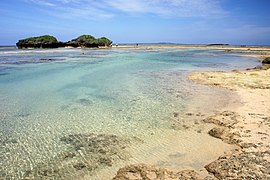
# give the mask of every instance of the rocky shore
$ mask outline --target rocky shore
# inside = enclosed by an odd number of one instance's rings
[[[230,153],[229,155],[221,157],[217,160],[205,166],[208,171],[209,172],[214,174],[216,178],[221,179],[227,178],[230,179],[270,179],[270,127],[270,69],[264,70],[258,70],[254,69],[249,71],[217,72],[200,72],[192,73],[189,78],[194,81],[213,86],[217,86],[227,88],[237,92],[241,98],[242,106],[237,109],[233,109],[229,112],[220,112],[203,120],[208,123],[212,123],[217,126],[208,132],[210,135],[216,138],[219,138],[228,143],[234,144],[239,147],[239,151]]]
[[[113,180],[140,179],[189,179],[261,179],[263,180],[270,179],[270,69],[264,66],[261,68],[255,68],[244,71],[235,70],[230,72],[195,72],[190,74],[189,79],[195,82],[212,86],[229,89],[236,92],[240,97],[241,106],[237,108],[233,107],[219,111],[207,117],[202,117],[199,123],[207,123],[216,125],[207,133],[212,137],[220,139],[229,144],[235,145],[235,149],[221,156],[216,160],[206,165],[205,168],[208,172],[210,176],[201,176],[200,173],[193,170],[182,170],[177,172],[148,165],[140,164],[127,166],[118,170],[117,174]]]

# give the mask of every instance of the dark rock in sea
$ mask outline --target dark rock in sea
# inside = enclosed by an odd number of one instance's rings
[[[0,76],[8,75],[10,73],[0,73]]]
[[[44,61],[52,61],[54,59],[48,58],[42,58],[39,60]]]
[[[76,170],[80,170],[87,167],[86,166],[84,163],[80,162],[78,163],[73,165],[73,166]]]
[[[22,48],[53,48],[64,47],[65,45],[65,43],[59,42],[55,37],[47,35],[43,35],[45,36],[33,37],[32,37],[20,40],[16,43],[16,46],[21,49]]]
[[[62,61],[66,59],[62,58],[40,58],[39,60],[31,61],[31,63],[42,63],[49,62],[58,61]]]
[[[229,46],[229,44],[209,44],[206,46]]]
[[[15,139],[5,137],[1,137],[0,140],[0,148],[2,146],[3,147],[9,144],[16,144],[19,142]]]
[[[94,103],[90,100],[85,98],[82,98],[77,101],[77,102],[82,105],[84,106],[88,106]]]
[[[113,163],[111,159],[109,158],[103,157],[105,158],[101,158],[99,159],[99,163],[100,163],[107,166],[112,166],[112,162]]]
[[[247,68],[246,70],[250,71],[251,70],[265,70],[270,69],[270,64],[262,64],[262,66],[257,66],[253,68]]]
[[[270,64],[270,57],[266,57],[262,62],[264,64]]]

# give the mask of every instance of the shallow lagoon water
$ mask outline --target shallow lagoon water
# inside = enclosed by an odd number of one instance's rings
[[[220,51],[193,49],[157,49],[150,52],[134,49],[125,50],[121,49],[101,50],[73,49],[31,50],[1,49],[0,56],[0,178],[48,178],[65,179],[77,177],[100,179],[106,179],[113,176],[119,167],[132,163],[147,163],[174,169],[191,167],[197,169],[202,168],[205,162],[218,155],[229,146],[217,140],[190,128],[192,122],[185,115],[190,108],[202,112],[205,105],[211,110],[228,103],[230,93],[225,90],[212,90],[208,87],[194,84],[188,81],[186,77],[189,71],[243,69],[247,67],[252,67],[258,64],[257,60],[233,56]],[[211,102],[200,102],[214,96]]]

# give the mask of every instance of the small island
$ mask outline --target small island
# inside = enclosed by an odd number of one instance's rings
[[[84,48],[90,48],[107,47],[111,47],[112,43],[112,41],[105,37],[102,37],[97,39],[94,37],[90,35],[82,35],[77,38],[67,42],[63,42],[59,41],[54,37],[49,35],[45,35],[43,36],[26,38],[26,39],[19,40],[16,44],[16,45],[19,49],[26,48],[53,48],[66,47],[70,47],[79,48],[77,47]]]

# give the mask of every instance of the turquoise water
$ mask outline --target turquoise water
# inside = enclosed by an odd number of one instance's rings
[[[186,134],[182,134],[184,130],[180,128],[175,128],[175,121],[181,122],[187,109],[187,105],[199,94],[204,90],[210,91],[207,87],[197,85],[188,81],[185,77],[189,71],[222,70],[242,69],[259,65],[255,59],[233,56],[220,51],[193,49],[156,49],[149,51],[133,49],[90,50],[84,49],[25,50],[9,49],[1,48],[0,53],[0,169],[0,178],[31,178],[35,179],[42,178],[71,179],[75,177],[94,177],[101,179],[114,174],[117,168],[130,162],[142,162],[148,151],[155,155],[153,159],[169,155],[159,151],[153,141],[163,142],[170,153],[179,153],[181,147],[171,148],[169,140],[176,136],[201,138],[201,135],[196,135],[193,131]],[[222,94],[224,91],[216,91],[212,94]],[[178,141],[183,143],[181,137],[177,137]],[[195,162],[189,162],[188,166]]]

